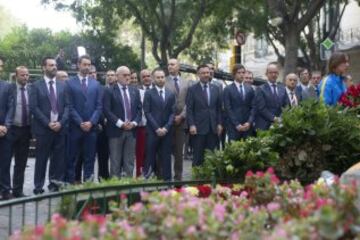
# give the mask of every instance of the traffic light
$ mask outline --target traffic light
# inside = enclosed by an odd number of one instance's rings
[[[230,72],[231,72],[234,65],[236,64],[240,64],[241,62],[241,46],[233,45],[232,48],[232,55],[230,59]]]

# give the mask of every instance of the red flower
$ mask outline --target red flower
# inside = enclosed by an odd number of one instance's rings
[[[274,174],[274,169],[271,167],[269,167],[266,172],[270,174]]]
[[[255,174],[250,170],[248,171],[247,172],[245,176],[246,177],[251,177]]]
[[[270,182],[276,185],[280,183],[280,181],[276,175],[271,175],[270,180],[272,181]]]
[[[208,196],[210,195],[212,191],[210,186],[202,185],[198,186],[197,185],[197,189],[199,190],[199,197],[204,198],[210,197]]]

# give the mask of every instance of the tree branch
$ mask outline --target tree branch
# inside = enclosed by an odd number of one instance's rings
[[[159,55],[158,54],[158,40],[153,40],[152,49],[152,54],[157,62],[160,64],[161,63],[161,59]]]
[[[334,39],[339,28],[340,24],[341,21],[347,5],[349,3],[345,3],[340,14],[338,18],[335,26],[331,28],[330,32],[328,37],[332,39]]]
[[[173,53],[174,55],[170,57],[177,57],[181,51],[182,51],[191,45],[193,35],[200,21],[204,14],[206,7],[205,0],[201,0],[198,13],[195,17],[185,40],[175,49],[174,49]]]
[[[151,31],[148,26],[146,21],[142,16],[141,12],[139,10],[132,1],[128,0],[125,0],[125,2],[133,13],[138,21],[139,21],[140,25],[141,26],[143,30],[148,36],[153,38],[153,41],[158,39],[154,31]]]
[[[313,18],[319,11],[324,4],[326,0],[311,0],[307,9],[308,9],[304,15],[300,18],[298,23],[297,26],[298,31],[300,31],[304,29],[305,27]]]

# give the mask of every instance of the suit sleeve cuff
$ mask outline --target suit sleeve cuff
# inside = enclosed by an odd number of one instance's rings
[[[118,119],[117,123],[116,121],[116,126],[119,128],[121,128],[124,123],[121,119]]]
[[[138,123],[134,121],[130,122],[135,126],[133,127],[137,127],[138,124],[136,124]]]

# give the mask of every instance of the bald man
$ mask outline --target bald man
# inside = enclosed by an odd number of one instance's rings
[[[293,107],[298,106],[300,101],[302,100],[301,97],[301,93],[296,87],[299,80],[298,76],[294,73],[291,73],[286,76],[285,81],[287,97],[287,105],[291,107]]]
[[[267,82],[259,87],[258,87],[256,95],[256,110],[255,125],[256,129],[266,130],[270,127],[272,123],[276,122],[280,122],[282,110],[283,107],[286,106],[287,100],[287,96],[285,88],[282,83],[277,82],[279,75],[279,71],[277,63],[270,63],[267,65],[266,72]]]
[[[65,81],[69,80],[69,77],[66,71],[57,71],[56,75],[56,79],[61,81]]]
[[[129,86],[131,74],[129,68],[125,66],[119,66],[116,71],[117,83],[105,90],[104,103],[104,113],[107,120],[107,124],[106,128],[109,139],[110,159],[110,176],[120,178],[123,176],[132,177],[134,168],[136,136],[136,129],[141,120],[142,114],[142,108],[139,90],[133,86]]]
[[[165,87],[174,93],[176,97],[176,108],[174,122],[174,131],[173,144],[175,145],[173,148],[173,153],[175,161],[174,164],[174,180],[182,181],[183,165],[183,151],[185,140],[185,130],[187,126],[185,122],[186,114],[186,107],[185,102],[188,89],[192,85],[192,81],[188,81],[182,78],[179,73],[180,69],[180,65],[177,59],[170,59],[168,62],[168,68],[169,76],[167,77]]]

